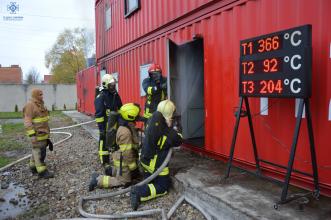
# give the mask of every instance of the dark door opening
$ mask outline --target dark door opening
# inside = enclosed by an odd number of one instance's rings
[[[168,59],[169,61],[168,92],[170,99],[176,104],[176,116],[180,117],[182,128],[182,133],[185,140],[184,142],[197,147],[204,147],[204,136],[205,138],[204,129],[205,125],[204,102],[204,62],[203,43],[203,39],[197,39],[179,46],[170,40],[168,42]]]

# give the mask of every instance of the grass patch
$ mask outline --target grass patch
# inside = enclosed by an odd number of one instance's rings
[[[24,127],[23,123],[8,123],[10,124],[6,124],[2,125],[2,129],[4,134],[12,134],[16,133],[14,134],[23,133],[24,131]]]
[[[62,111],[58,110],[54,111],[51,111],[50,113],[50,117],[64,117],[65,116]]]
[[[23,145],[20,143],[16,141],[6,138],[0,138],[0,152],[7,151],[17,150],[23,148]]]
[[[0,119],[12,119],[21,118],[23,117],[23,113],[21,112],[0,112]]]
[[[12,159],[5,157],[4,157],[0,155],[0,168],[3,167],[8,164],[12,161]]]

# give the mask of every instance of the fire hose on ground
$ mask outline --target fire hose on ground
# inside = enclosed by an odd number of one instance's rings
[[[72,133],[68,132],[61,132],[56,130],[61,130],[65,129],[72,128],[87,124],[94,122],[94,120],[90,120],[92,121],[89,121],[73,125],[69,126],[56,128],[50,129],[51,132],[49,133],[54,134],[61,134],[68,135],[68,136],[53,144],[54,146],[58,145],[63,142],[66,141],[72,137]],[[0,172],[2,172],[11,167],[25,160],[30,158],[31,156],[31,154],[29,154],[1,168],[0,167]]]

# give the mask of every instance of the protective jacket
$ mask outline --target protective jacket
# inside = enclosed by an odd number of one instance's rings
[[[151,77],[147,77],[149,78],[144,79],[142,85],[145,92],[147,96],[145,104],[145,108],[144,115],[145,118],[149,118],[151,117],[153,112],[155,112],[160,101],[162,101],[166,99],[167,95],[167,89],[166,85],[167,81],[167,78],[163,77],[161,77],[160,84],[157,84]]]
[[[98,125],[100,131],[105,131],[107,122],[107,116],[109,116],[110,111],[118,111],[122,105],[122,102],[120,97],[117,92],[112,93],[107,89],[103,89],[99,95],[96,98],[94,102],[96,112],[95,113],[96,121]]]
[[[26,134],[31,137],[31,136],[35,135],[38,142],[39,141],[47,140],[49,137],[50,130],[48,125],[49,115],[48,111],[44,105],[43,101],[40,101],[36,99],[32,98],[25,106],[23,109],[24,121],[24,125],[26,130]]]

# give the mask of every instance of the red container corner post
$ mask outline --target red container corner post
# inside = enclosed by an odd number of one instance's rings
[[[125,1],[113,0],[97,0],[95,4],[96,22],[96,54],[98,66],[106,66],[107,72],[118,75],[118,88],[123,102],[137,102],[143,106],[145,98],[141,88],[141,78],[146,75],[146,67],[153,62],[159,63],[163,69],[163,74],[169,78],[169,95],[181,113],[181,120],[187,124],[185,135],[191,149],[219,159],[228,159],[235,121],[234,112],[238,106],[239,94],[239,73],[240,41],[262,35],[308,24],[312,25],[312,86],[311,109],[321,193],[331,197],[331,161],[329,155],[331,124],[331,1],[325,0],[272,0],[210,0],[180,1],[176,0],[162,1],[154,1],[138,0],[137,7],[125,8]],[[252,113],[256,143],[260,158],[285,166],[288,162],[298,105],[295,99],[281,98],[251,98],[249,102]],[[79,111],[93,113],[93,95],[97,80],[95,70],[90,68],[77,74],[78,81]],[[234,157],[236,164],[253,170],[255,162],[250,139],[248,120],[242,120],[239,129]],[[310,154],[306,118],[303,118],[299,138],[294,168],[311,174]],[[304,188],[312,188],[312,178],[293,173],[291,183]],[[284,179],[284,170],[262,163],[262,168],[267,175]]]

